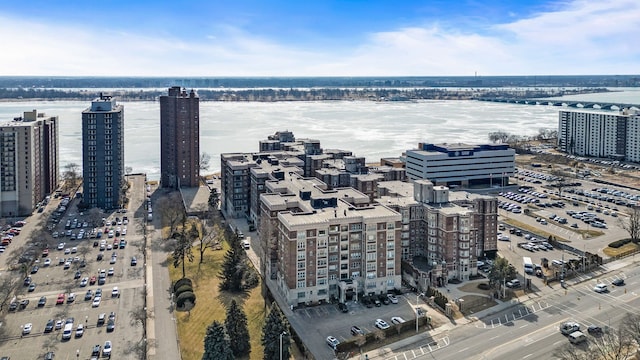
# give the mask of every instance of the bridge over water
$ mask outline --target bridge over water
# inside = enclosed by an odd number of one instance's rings
[[[540,105],[564,107],[592,109],[615,110],[630,108],[640,109],[640,105],[637,104],[623,103],[603,102],[591,101],[563,100],[557,99],[529,99],[507,98],[490,98],[485,97],[476,99],[480,101],[497,102],[530,105]]]

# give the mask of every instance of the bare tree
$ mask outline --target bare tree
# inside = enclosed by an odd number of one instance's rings
[[[200,235],[198,249],[200,256],[199,264],[202,264],[204,261],[204,254],[207,250],[215,247],[219,245],[222,237],[223,231],[217,223],[213,223],[212,227],[207,226],[206,222],[199,221]]]
[[[488,139],[494,143],[498,142],[505,143],[506,143],[508,138],[511,136],[507,133],[502,131],[498,131],[496,132],[492,132],[488,134]]]
[[[8,304],[15,294],[15,290],[19,287],[19,281],[16,277],[9,273],[5,273],[4,275],[0,276],[0,314],[4,309],[7,304]]]
[[[79,184],[81,177],[80,172],[80,166],[76,163],[69,163],[63,168],[65,169],[62,175],[64,182],[63,188],[65,192],[69,191],[76,188]]]
[[[91,227],[97,227],[102,226],[102,220],[105,216],[102,210],[98,208],[92,208],[88,210],[87,215],[88,223],[89,223]]]
[[[590,337],[588,342],[581,343],[577,346],[573,344],[566,344],[556,351],[554,355],[561,360],[589,360],[593,359],[612,360],[626,360],[636,352],[636,348],[633,337],[629,333],[624,323],[620,328],[616,329],[612,328],[598,336]]]
[[[82,259],[86,261],[86,257],[92,250],[92,248],[91,248],[85,244],[82,246],[78,247],[78,252]]]
[[[619,217],[618,221],[620,225],[624,230],[628,232],[631,238],[634,243],[638,243],[640,239],[640,206],[633,206],[629,212],[629,217],[627,218],[623,217]]]
[[[208,153],[204,152],[202,152],[199,159],[199,166],[200,172],[208,171],[210,166],[210,161],[211,157]]]
[[[179,192],[171,192],[168,196],[160,198],[157,202],[156,207],[161,217],[163,226],[169,226],[169,232],[166,237],[170,238],[174,236],[177,230],[178,225],[183,222],[186,217],[185,211],[181,196]]]

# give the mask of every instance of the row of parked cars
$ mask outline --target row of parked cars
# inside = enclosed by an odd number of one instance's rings
[[[533,179],[549,181],[556,181],[560,180],[560,178],[556,176],[527,170],[516,168],[514,172],[521,176],[527,177]]]
[[[340,342],[336,337],[332,336],[328,336],[326,339],[328,346],[335,350],[340,343]],[[374,322],[374,326],[379,329],[384,330],[390,328],[390,326],[385,320],[381,319],[376,319]],[[358,326],[351,326],[351,334],[354,336],[364,335],[366,333]],[[406,322],[402,317],[395,316],[391,318],[391,322],[396,325]]]

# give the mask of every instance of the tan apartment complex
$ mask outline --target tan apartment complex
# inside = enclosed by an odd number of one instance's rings
[[[57,188],[59,179],[58,120],[56,116],[48,117],[44,114],[33,111],[24,112],[24,117],[19,117],[0,125],[0,212],[2,217],[21,216],[30,215],[37,205]]]

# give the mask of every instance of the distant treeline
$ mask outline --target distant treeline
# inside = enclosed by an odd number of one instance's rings
[[[594,75],[572,76],[532,76],[429,76],[385,77],[224,77],[51,77],[32,77],[8,76],[0,77],[0,88],[74,88],[78,89],[99,88],[167,88],[173,86],[179,86],[198,89],[211,88],[310,88],[318,87],[329,88],[355,88],[368,87],[375,88],[448,87],[569,87],[633,87],[640,86],[640,75]]]
[[[286,101],[313,101],[346,100],[401,101],[428,100],[471,100],[482,97],[538,98],[560,96],[570,94],[602,92],[607,92],[605,88],[590,88],[575,90],[543,89],[455,89],[433,88],[292,88],[288,89],[241,89],[227,90],[196,89],[198,95],[202,101],[254,101],[263,102]],[[0,99],[13,100],[28,99],[57,100],[85,100],[89,101],[99,96],[102,91],[94,90],[70,90],[31,88],[0,88]],[[105,92],[121,101],[154,101],[168,92],[157,90],[114,90]]]

